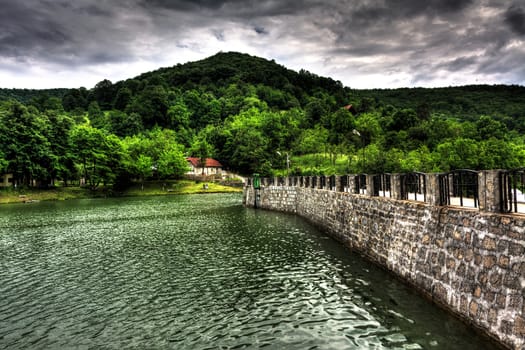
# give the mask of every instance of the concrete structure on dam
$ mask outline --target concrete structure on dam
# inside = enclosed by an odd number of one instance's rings
[[[246,206],[292,213],[302,216],[319,226],[346,246],[391,271],[436,303],[442,306],[507,347],[517,349],[525,349],[525,217],[513,173],[500,171],[458,171],[448,174],[399,174],[297,177],[250,179],[245,187],[243,200]]]

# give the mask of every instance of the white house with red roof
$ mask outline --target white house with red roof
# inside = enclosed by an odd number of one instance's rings
[[[186,157],[190,170],[185,174],[190,175],[199,176],[222,175],[222,164],[218,161],[212,158],[206,158],[204,164],[201,163],[201,159],[196,157]]]
[[[0,173],[0,187],[8,187],[13,186],[14,177],[12,173],[4,174]]]

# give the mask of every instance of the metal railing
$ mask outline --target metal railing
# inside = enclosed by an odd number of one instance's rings
[[[320,189],[325,189],[326,185],[326,176],[323,175],[319,177],[320,187]]]
[[[525,168],[521,169],[519,169],[508,171],[502,171],[500,174],[500,182],[501,186],[500,195],[501,211],[504,213],[525,213]]]
[[[345,176],[341,176],[340,181],[340,186],[339,191],[342,192],[347,192],[348,190],[349,180],[349,176],[347,175],[343,175]]]
[[[426,201],[426,174],[418,172],[414,172],[412,173],[402,174],[400,179],[400,183],[401,199],[405,200]]]
[[[439,175],[440,201],[440,205],[455,205],[478,208],[479,206],[479,193],[478,172],[476,171],[465,169],[460,170],[456,170],[446,174]]]
[[[334,191],[336,191],[336,177],[335,175],[331,175],[329,178],[329,190]]]
[[[418,201],[443,206],[458,206],[474,208],[480,208],[480,190],[484,193],[484,205],[480,210],[505,213],[525,213],[525,167],[514,170],[505,170],[485,172],[481,173],[471,170],[456,170],[448,173],[438,174],[428,174],[416,172],[394,175],[388,174],[377,174],[369,177],[365,174],[353,174],[349,175],[272,177],[260,178],[260,183],[263,187],[270,186],[291,186],[316,189],[328,189],[332,191],[345,192],[363,195],[391,197],[397,199]],[[489,175],[490,182],[495,181],[501,186],[489,186],[488,182],[479,182]],[[246,182],[248,187],[253,187],[255,183],[253,178],[248,178]],[[367,181],[372,181],[372,192]]]
[[[378,174],[372,176],[373,186],[373,196],[391,197],[391,175],[389,174]]]
[[[354,193],[357,194],[366,194],[367,190],[366,181],[366,174],[359,174],[354,177]]]

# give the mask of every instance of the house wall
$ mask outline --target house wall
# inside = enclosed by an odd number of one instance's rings
[[[306,218],[327,231],[332,236],[349,248],[360,252],[373,261],[389,270],[422,293],[486,334],[510,348],[521,349],[525,347],[525,215],[506,215],[490,212],[495,183],[486,179],[480,202],[485,206],[480,209],[472,209],[439,206],[435,204],[436,189],[430,180],[428,197],[431,203],[401,200],[335,191],[323,188],[310,188],[292,185],[288,179],[283,182],[273,181],[274,185],[263,185],[259,191],[245,186],[244,197],[245,206],[253,206],[257,197],[258,208],[294,213]]]
[[[190,166],[190,171],[186,174],[193,175],[202,175],[204,172],[204,175],[212,175],[219,174],[223,173],[221,168],[209,167],[205,167],[204,169],[201,167],[196,167],[196,168],[191,165]]]
[[[0,176],[0,187],[8,187],[13,185],[13,178],[14,180],[13,174],[4,174]]]

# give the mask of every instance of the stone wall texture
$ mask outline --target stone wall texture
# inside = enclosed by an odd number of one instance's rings
[[[472,209],[436,206],[427,203],[331,191],[326,189],[269,185],[257,190],[246,186],[244,193],[245,206],[253,206],[257,197],[259,208],[294,213],[306,218],[322,228],[347,247],[361,253],[371,260],[391,271],[434,301],[507,347],[515,349],[525,349],[525,216],[499,214]]]

